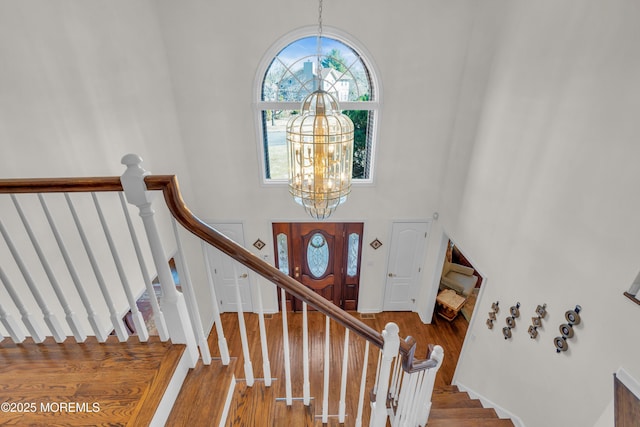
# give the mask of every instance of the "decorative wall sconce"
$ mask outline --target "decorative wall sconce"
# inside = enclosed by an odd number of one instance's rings
[[[492,303],[492,311],[489,312],[488,315],[489,316],[486,322],[487,328],[492,329],[493,328],[493,324],[496,319],[496,314],[499,310],[499,301],[495,301],[497,302]]]
[[[503,328],[503,334],[505,339],[509,339],[512,336],[511,329],[515,328],[516,324],[515,319],[520,316],[519,310],[520,304],[518,301],[515,306],[510,307],[510,315],[505,319],[507,326]]]
[[[567,321],[567,323],[560,324],[559,329],[561,336],[554,338],[554,345],[556,348],[556,352],[559,353],[568,349],[567,339],[572,338],[574,334],[573,326],[580,324],[581,320],[579,313],[582,309],[580,305],[576,305],[575,310],[568,310],[565,314],[565,318]]]
[[[537,328],[542,326],[542,320],[546,315],[546,304],[538,305],[535,312],[536,312],[537,316],[532,318],[532,325],[529,327],[528,332],[531,338],[534,339],[538,336]]]

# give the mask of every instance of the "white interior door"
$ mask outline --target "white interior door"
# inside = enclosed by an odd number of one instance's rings
[[[252,312],[252,307],[251,290],[249,270],[241,264],[207,244],[207,255],[209,258],[214,285],[219,307],[221,312],[238,312],[237,299],[236,282],[239,286],[243,312]],[[243,225],[240,223],[226,223],[222,224],[208,224],[237,243],[244,247],[244,240]]]
[[[389,255],[383,311],[412,311],[415,307],[418,284],[425,256],[426,245],[430,222],[394,222],[392,228],[391,245]]]

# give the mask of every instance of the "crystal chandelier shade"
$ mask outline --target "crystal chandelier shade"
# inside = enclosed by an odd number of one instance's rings
[[[287,124],[286,133],[289,162],[289,189],[295,201],[303,207],[314,219],[324,219],[329,217],[338,205],[346,201],[351,187],[354,126],[350,118],[339,111],[338,103],[332,95],[322,90],[316,90],[303,101],[300,114],[292,117]]]

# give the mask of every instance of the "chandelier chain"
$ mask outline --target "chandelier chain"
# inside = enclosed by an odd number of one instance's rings
[[[316,70],[317,75],[318,89],[320,89],[321,77],[321,64],[322,42],[321,40],[322,36],[322,24],[323,0],[319,0],[318,7],[318,27],[317,44],[316,49],[317,47],[316,57],[317,55],[317,72]]]

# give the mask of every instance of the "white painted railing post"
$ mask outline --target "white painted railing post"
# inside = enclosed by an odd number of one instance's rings
[[[303,301],[302,306],[302,330],[303,336],[302,334],[303,370],[303,403],[306,407],[310,405],[310,374],[309,345],[308,315],[308,308],[306,302]]]
[[[272,378],[269,355],[268,352],[268,346],[265,322],[264,321],[264,312],[262,299],[261,286],[259,282],[255,286],[258,311],[259,328],[263,363],[263,371],[264,383],[266,387],[270,387],[272,382]]]
[[[161,341],[166,342],[169,338],[169,336],[164,316],[159,305],[158,301],[140,246],[140,244],[127,207],[125,198],[121,191],[118,194],[127,224],[141,272],[152,309],[155,326]]]
[[[346,415],[346,388],[348,369],[349,338],[349,329],[345,329],[344,343],[343,356],[342,367],[341,386],[340,390],[339,411],[339,423],[344,423]]]
[[[444,351],[442,347],[436,344],[431,352],[430,356],[430,360],[434,360],[437,362],[437,366],[426,371],[424,376],[419,395],[423,399],[418,403],[422,408],[418,411],[419,415],[419,419],[426,423],[429,416],[432,403],[431,398],[432,397],[436,374],[442,364],[444,357]]]
[[[177,268],[186,302],[189,312],[194,334],[198,343],[203,364],[207,365],[211,365],[211,356],[208,342],[203,329],[196,297],[192,282],[190,273],[184,252],[176,221],[172,218],[172,226],[178,250],[178,255],[175,259]]]
[[[16,343],[22,343],[25,338],[25,334],[17,321],[5,310],[0,303],[0,322],[4,325],[12,340]],[[4,277],[4,272],[0,269],[0,277]]]
[[[398,326],[394,323],[390,322],[386,326],[382,333],[384,341],[383,349],[381,353],[381,358],[378,383],[376,394],[376,400],[372,405],[370,423],[370,427],[383,427],[386,425],[388,413],[386,404],[389,386],[389,379],[391,371],[391,367],[393,360],[397,357],[400,343]]]
[[[148,341],[149,334],[143,318],[142,314],[139,310],[124,268],[121,261],[116,245],[113,240],[111,232],[108,225],[101,206],[97,197],[96,193],[91,193],[92,199],[107,243],[109,248],[128,303],[132,318],[139,341],[144,342]]]
[[[281,290],[281,307],[283,331],[283,355],[284,361],[285,383],[285,399],[287,407],[292,405],[292,393],[291,370],[291,364],[289,342],[289,336],[287,315],[286,302],[286,293],[283,287]]]
[[[133,154],[127,154],[122,159],[122,164],[126,165],[127,169],[121,177],[121,182],[128,202],[138,207],[150,245],[151,252],[163,293],[162,308],[172,342],[179,344],[185,344],[190,357],[191,367],[195,367],[198,357],[198,348],[183,295],[176,290],[173,279],[154,218],[154,212],[151,206],[151,193],[147,191],[144,177],[150,173],[141,168],[142,159],[138,156]]]
[[[325,329],[324,352],[324,361],[323,384],[323,391],[322,414],[322,423],[324,424],[328,423],[329,399],[329,391],[330,369],[330,320],[329,316],[325,316]]]
[[[237,313],[244,361],[244,367],[245,379],[247,386],[251,387],[254,383],[254,377],[252,363],[250,356],[250,352],[245,322],[239,283],[239,278],[236,265],[234,262],[233,269],[235,283],[236,301]]]
[[[209,259],[207,246],[208,244],[202,240],[201,244],[203,252],[205,268],[207,276],[211,298],[214,320],[214,324],[216,328],[218,341],[218,347],[223,365],[228,365],[230,362],[230,357],[227,343],[222,325],[218,303],[218,299],[215,290],[215,286],[212,274],[212,267]]]

